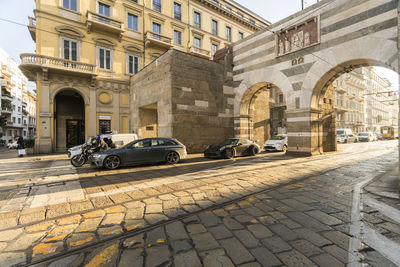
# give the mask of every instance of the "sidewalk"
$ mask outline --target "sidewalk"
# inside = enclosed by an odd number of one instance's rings
[[[9,149],[5,147],[0,147],[0,161],[1,163],[12,162],[25,162],[43,160],[44,160],[67,159],[67,155],[68,154],[64,153],[42,154],[28,155],[23,156],[25,157],[18,157],[18,150],[14,149]]]
[[[361,251],[365,257],[364,261],[373,266],[396,266],[400,265],[400,209],[399,182],[399,168],[398,163],[386,171],[379,174],[363,188],[362,199],[363,210],[362,211],[362,221],[364,225],[363,234],[363,242],[367,247],[362,248]],[[392,262],[386,260],[391,258]]]

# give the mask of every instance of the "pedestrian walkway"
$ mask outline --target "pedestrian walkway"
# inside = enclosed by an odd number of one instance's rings
[[[365,247],[363,249],[365,257],[364,262],[374,266],[378,264],[381,266],[400,266],[400,208],[399,185],[399,165],[397,163],[378,175],[366,185],[363,187],[362,198],[362,205],[363,209],[361,215],[363,226],[363,231],[362,236]]]

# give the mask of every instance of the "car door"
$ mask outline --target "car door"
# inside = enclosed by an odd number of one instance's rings
[[[167,147],[164,139],[152,139],[151,142],[151,161],[164,161],[165,159],[165,157],[166,151],[168,147]]]
[[[241,139],[240,139],[236,148],[235,147],[236,151],[236,155],[245,155],[247,152],[249,147],[249,143],[251,143],[247,141],[249,140]]]
[[[132,144],[130,148],[127,149],[126,154],[126,164],[132,164],[136,163],[147,162],[151,160],[151,139],[145,139],[136,142]]]

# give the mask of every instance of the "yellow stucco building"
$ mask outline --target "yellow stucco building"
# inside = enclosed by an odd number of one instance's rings
[[[176,49],[210,59],[216,51],[269,25],[270,23],[233,1],[199,0],[36,0],[35,18],[29,18],[29,30],[33,39],[36,43],[36,54],[22,54],[20,67],[30,80],[35,80],[37,87],[37,128],[36,151],[40,153],[55,151],[64,151],[68,147],[81,143],[90,136],[109,131],[117,131],[121,133],[131,132],[129,111],[131,76],[170,49]]]

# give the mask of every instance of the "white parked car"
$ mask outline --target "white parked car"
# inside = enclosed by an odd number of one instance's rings
[[[281,151],[286,152],[288,145],[288,140],[287,135],[278,135],[271,137],[269,140],[264,143],[264,150],[267,151]]]

